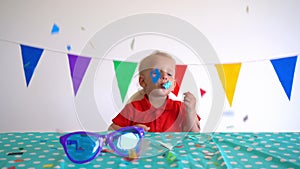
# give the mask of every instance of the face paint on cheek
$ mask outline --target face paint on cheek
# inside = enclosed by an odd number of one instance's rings
[[[155,70],[151,70],[150,74],[151,80],[152,78],[152,83],[156,84],[160,78],[161,75],[159,70],[157,69],[153,69]]]
[[[168,81],[164,84],[163,85],[164,89],[168,89],[172,86],[172,82]]]

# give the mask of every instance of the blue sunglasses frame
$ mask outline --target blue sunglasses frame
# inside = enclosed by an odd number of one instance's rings
[[[63,147],[65,152],[67,156],[72,162],[77,163],[79,164],[84,163],[91,161],[101,153],[103,146],[108,144],[111,149],[118,155],[125,157],[128,157],[128,153],[125,153],[119,150],[114,143],[114,139],[121,137],[119,136],[125,134],[129,133],[133,133],[137,135],[139,139],[138,144],[140,143],[145,134],[143,128],[138,127],[134,126],[130,126],[128,127],[124,127],[107,134],[103,135],[91,132],[81,131],[74,132],[66,134],[60,137],[60,142]],[[94,149],[97,148],[97,150],[91,154],[91,156],[86,159],[78,160],[79,159],[74,159],[68,149],[68,145],[72,144],[76,144],[76,149],[77,151],[77,140],[67,140],[73,136],[77,136],[76,135],[96,138],[96,140],[99,144],[94,145]],[[135,149],[136,152],[139,152],[139,146],[136,146]]]

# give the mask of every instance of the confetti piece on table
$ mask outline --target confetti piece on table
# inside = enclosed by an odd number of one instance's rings
[[[168,162],[172,162],[176,160],[177,159],[176,155],[173,151],[169,151],[166,157]]]
[[[178,148],[182,148],[183,146],[184,145],[181,145],[177,146],[174,147]]]
[[[167,135],[166,138],[169,139],[173,138],[173,136],[171,135]]]
[[[8,167],[7,169],[16,169],[16,167],[14,166],[10,166],[12,167]]]
[[[8,156],[13,155],[22,155],[24,153],[22,152],[11,152],[7,154]]]
[[[248,115],[246,115],[243,119],[243,120],[245,123],[248,119]]]
[[[20,147],[22,148],[19,148],[19,150],[23,150],[25,148]]]
[[[197,138],[193,136],[188,135],[187,138],[194,140],[197,140]]]
[[[196,147],[204,147],[199,144],[195,144]]]
[[[51,34],[58,34],[60,30],[60,29],[57,24],[54,23],[52,27]]]
[[[45,164],[44,163],[43,168],[52,168],[53,166],[53,164]]]
[[[104,149],[100,152],[109,153],[113,153],[115,151],[107,149]]]
[[[23,162],[25,160],[21,159],[18,159],[14,160],[14,162]]]
[[[219,163],[218,162],[214,162],[212,163],[216,166],[219,166]]]

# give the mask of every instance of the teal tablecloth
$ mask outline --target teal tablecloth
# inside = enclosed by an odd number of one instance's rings
[[[257,169],[262,168],[300,168],[300,133],[209,133],[205,134],[193,133],[146,133],[145,137],[148,141],[140,158],[133,161],[129,161],[124,158],[111,153],[103,153],[92,161],[85,164],[74,164],[67,158],[59,141],[60,133],[49,133],[29,132],[27,133],[0,133],[0,168],[4,169],[23,168],[37,169],[44,168],[78,168],[82,169],[95,168],[186,168],[253,168]],[[167,156],[169,151],[160,145],[157,141],[168,143],[174,146],[172,151],[176,155],[177,159],[173,161],[168,161]]]

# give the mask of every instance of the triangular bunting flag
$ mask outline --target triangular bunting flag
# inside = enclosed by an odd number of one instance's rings
[[[171,92],[173,93],[177,96],[178,96],[178,92],[179,92],[182,81],[185,74],[186,69],[187,67],[187,65],[176,65],[176,74],[175,72],[176,85],[173,91]]]
[[[22,56],[23,66],[26,80],[27,88],[29,84],[34,72],[37,65],[43,52],[43,49],[27,46],[20,44]]]
[[[295,67],[297,59],[297,56],[292,56],[294,57],[289,57],[285,58],[275,59],[271,60],[271,62],[283,87],[288,98],[290,100],[292,88],[294,76]]]
[[[77,96],[76,95],[81,83],[86,71],[89,64],[91,58],[79,56],[77,55],[68,54],[69,63],[71,76],[72,78],[73,88],[75,96]]]
[[[236,85],[241,67],[241,63],[237,63],[235,64],[217,64],[215,65],[217,69],[219,76],[226,94],[228,100],[231,107]]]
[[[118,85],[122,100],[123,103],[124,101],[124,99],[127,93],[128,89],[129,86],[136,68],[137,67],[137,63],[130,62],[114,61],[114,67],[117,80]]]

